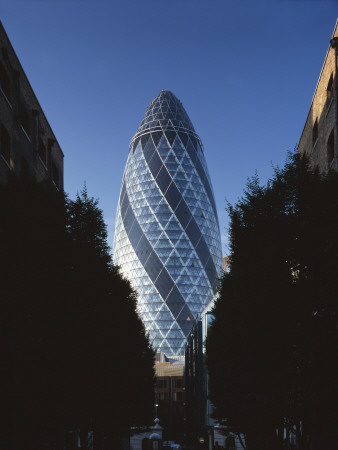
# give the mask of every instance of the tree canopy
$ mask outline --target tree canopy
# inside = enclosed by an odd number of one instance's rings
[[[107,448],[119,448],[119,438],[129,434],[130,427],[149,422],[153,411],[154,355],[142,322],[136,311],[137,297],[130,284],[112,263],[107,242],[107,232],[97,200],[89,197],[85,188],[73,201],[47,183],[13,180],[9,185],[0,187],[1,219],[1,241],[0,268],[2,286],[1,303],[1,345],[2,367],[0,388],[1,392],[3,419],[0,423],[1,433],[0,440],[17,448],[35,448],[43,441],[51,443],[60,441],[69,430],[81,429],[83,449],[88,431],[94,431],[94,444],[98,450],[104,440]]]
[[[224,273],[220,293],[214,309],[215,319],[209,330],[207,340],[207,357],[210,380],[211,398],[215,406],[214,417],[232,430],[245,435],[248,449],[264,449],[281,448],[284,438],[291,432],[296,434],[300,448],[308,448],[311,442],[335,431],[334,424],[338,417],[338,362],[337,303],[336,282],[338,271],[338,200],[337,196],[338,178],[336,172],[323,176],[309,169],[306,160],[290,154],[284,169],[275,169],[272,179],[264,186],[260,184],[257,176],[249,180],[244,195],[235,206],[227,205],[230,218],[230,242],[231,260],[229,273]]]

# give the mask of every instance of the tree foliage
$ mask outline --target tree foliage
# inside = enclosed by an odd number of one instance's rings
[[[15,448],[36,448],[39,441],[58,442],[67,430],[81,430],[83,449],[88,431],[94,431],[96,449],[105,441],[106,448],[118,448],[118,438],[128,435],[130,427],[150,421],[153,406],[154,354],[142,323],[136,312],[136,293],[111,262],[105,225],[97,201],[89,197],[85,188],[72,202],[47,183],[21,182],[15,180],[7,186],[0,188],[1,215],[0,226],[1,251],[0,258],[2,289],[0,306],[2,351],[1,392],[3,417],[0,440],[7,441]]]
[[[70,237],[80,248],[82,247],[88,251],[93,251],[95,259],[101,259],[108,264],[111,263],[110,249],[107,243],[107,236],[108,238],[106,223],[105,225],[102,212],[98,205],[98,200],[88,196],[86,185],[84,185],[82,191],[76,195],[76,200],[67,202],[67,230]]]
[[[261,186],[257,177],[250,179],[243,197],[235,206],[227,205],[231,221],[230,230],[231,264],[229,273],[224,273],[220,293],[214,309],[215,319],[208,334],[207,343],[208,368],[210,373],[211,398],[215,406],[215,417],[235,431],[245,434],[248,449],[281,448],[284,437],[284,430],[296,432],[300,448],[305,448],[319,436],[327,435],[335,429],[333,425],[338,417],[337,397],[338,391],[337,317],[338,309],[336,282],[338,271],[338,200],[336,194],[338,186],[337,173],[325,177],[308,169],[307,161],[291,154],[283,169],[275,169],[274,176],[265,186]]]

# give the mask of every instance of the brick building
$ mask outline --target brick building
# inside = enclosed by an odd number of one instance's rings
[[[57,188],[63,189],[63,153],[58,143],[18,59],[1,22],[0,23],[0,184],[6,184],[11,172],[19,176],[26,174],[40,181],[50,178]]]
[[[161,421],[161,425],[164,427],[163,434],[163,439],[179,442],[183,442],[184,438],[184,409],[185,395],[184,372],[184,362],[179,360],[173,362],[168,360],[162,352],[160,361],[157,357],[161,354],[156,354],[157,360],[155,364],[156,382],[155,394],[156,408],[155,415],[157,415]]]
[[[338,21],[337,21],[319,78],[312,101],[311,105],[299,143],[299,152],[307,154],[313,167],[318,166],[320,171],[325,173],[330,169],[338,170],[337,131],[337,123],[338,117],[337,106],[337,80],[336,76],[337,70],[338,36]]]

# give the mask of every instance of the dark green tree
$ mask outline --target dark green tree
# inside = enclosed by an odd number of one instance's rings
[[[249,181],[244,196],[234,207],[229,205],[231,263],[229,273],[224,274],[219,297],[214,309],[215,319],[208,334],[207,343],[208,368],[210,373],[211,398],[215,406],[215,417],[234,431],[245,434],[248,449],[281,448],[285,430],[295,427],[298,432],[299,445],[306,449],[314,435],[327,435],[332,429],[332,421],[337,418],[337,397],[335,393],[338,359],[336,354],[337,334],[335,282],[338,273],[338,241],[334,231],[338,224],[337,199],[333,193],[338,185],[336,173],[324,178],[308,169],[307,162],[292,154],[283,169],[276,169],[273,178],[264,186],[260,185],[257,176]]]
[[[105,441],[106,448],[118,449],[121,437],[128,435],[130,427],[142,424],[150,418],[153,407],[154,354],[136,310],[136,293],[111,262],[105,225],[97,201],[89,197],[85,189],[74,201],[68,200],[49,183],[39,183],[29,180],[13,180],[9,185],[0,187],[1,216],[0,221],[0,270],[2,287],[1,302],[1,353],[2,367],[1,376],[2,419],[0,423],[0,440],[5,448],[25,449],[36,448],[42,443],[58,443],[67,430],[82,430],[81,444],[84,449],[88,430],[95,432],[95,448],[100,449]]]
[[[104,221],[102,211],[99,207],[99,200],[88,196],[86,185],[84,185],[82,191],[76,195],[76,200],[69,200],[67,204],[68,208],[67,215],[67,230],[72,240],[84,248],[94,253],[96,259],[101,259],[109,265],[111,261],[110,249],[107,242],[107,227]]]
[[[0,249],[0,274],[1,282],[0,311],[1,371],[0,378],[1,401],[0,440],[4,448],[36,448],[36,441],[53,441],[59,436],[61,411],[59,402],[60,386],[58,378],[60,359],[60,347],[59,340],[62,323],[64,286],[62,282],[64,271],[64,253],[59,250],[65,248],[65,220],[64,195],[47,182],[38,184],[31,180],[21,180],[12,179],[8,185],[0,187]]]
[[[68,293],[71,299],[68,309],[69,328],[66,335],[68,364],[71,369],[71,382],[69,390],[73,392],[73,403],[68,406],[72,414],[69,424],[83,430],[83,436],[93,429],[97,448],[103,439],[110,443],[111,448],[118,448],[120,438],[129,435],[131,426],[143,425],[150,419],[153,407],[154,373],[154,353],[151,347],[143,324],[136,311],[137,297],[129,282],[121,276],[117,267],[112,264],[107,241],[107,232],[102,213],[98,206],[98,201],[88,196],[86,188],[72,201],[67,202],[67,232],[70,242],[70,252],[68,270]]]

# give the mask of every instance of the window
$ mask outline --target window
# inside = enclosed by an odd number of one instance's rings
[[[327,142],[327,159],[328,167],[329,169],[334,158],[334,129],[332,129]]]
[[[317,141],[318,137],[318,120],[317,118],[313,126],[312,141],[312,143],[313,147],[314,147]]]
[[[21,125],[28,136],[30,135],[30,118],[27,109],[23,103],[21,101],[20,104],[20,121]]]
[[[47,150],[46,161],[50,162],[49,163],[50,165],[52,150],[52,148],[55,142],[56,141],[52,139],[48,139]]]
[[[333,95],[333,74],[331,74],[328,84],[327,89],[327,106],[329,106],[331,102]]]
[[[159,379],[157,381],[157,388],[162,389],[166,389],[167,387],[167,380]]]
[[[39,143],[38,154],[41,160],[44,164],[46,167],[46,148],[41,138],[39,138]]]
[[[168,392],[160,392],[162,393],[158,393],[157,396],[158,400],[164,401],[162,400],[168,400]]]
[[[21,174],[23,177],[27,177],[29,174],[29,166],[26,159],[23,156],[21,159]]]
[[[5,70],[4,66],[0,63],[0,87],[3,93],[4,93],[8,100],[10,99],[10,80],[6,70]]]
[[[181,402],[183,400],[183,396],[182,392],[174,392],[173,395],[173,401],[177,401]]]
[[[0,147],[0,151],[3,158],[5,159],[8,164],[10,164],[10,137],[8,132],[4,125],[1,124],[1,128],[0,130],[1,136]]]
[[[182,388],[182,380],[180,379],[174,379],[173,382],[173,387],[176,388]]]

